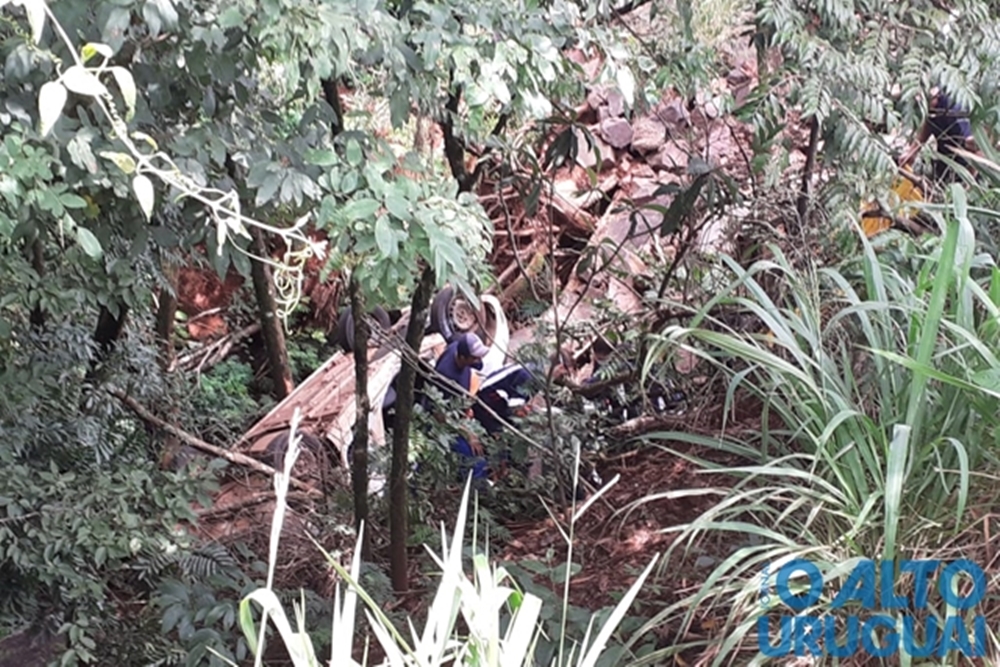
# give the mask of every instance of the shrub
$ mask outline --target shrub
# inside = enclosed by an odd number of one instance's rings
[[[737,455],[747,464],[725,468],[676,450],[709,470],[727,473],[735,480],[731,488],[672,490],[643,500],[694,493],[721,494],[724,498],[694,522],[668,529],[678,533],[679,550],[724,534],[732,545],[699,589],[653,618],[633,639],[661,624],[672,624],[681,639],[699,616],[723,616],[711,648],[712,664],[743,664],[756,650],[755,627],[762,614],[778,615],[792,612],[762,602],[761,590],[773,590],[774,574],[783,563],[802,557],[818,565],[827,584],[841,583],[858,558],[951,558],[974,549],[959,537],[970,524],[969,508],[982,486],[972,474],[995,469],[1000,363],[993,351],[1000,301],[1000,276],[991,257],[975,256],[975,238],[966,214],[963,190],[954,188],[954,220],[939,220],[944,236],[910,247],[911,266],[881,262],[869,243],[862,238],[863,256],[833,268],[792,266],[777,248],[773,260],[761,261],[746,270],[729,260],[732,283],[696,314],[694,326],[665,330],[649,363],[657,363],[679,347],[701,356],[728,374],[727,412],[742,395],[756,397],[762,407],[761,427],[747,435],[710,438],[675,432],[658,434],[659,441],[689,443]],[[721,321],[702,327],[712,308],[724,303],[752,313],[770,331],[754,334],[727,329]],[[830,608],[831,597],[826,594],[805,614],[844,616],[846,610]],[[762,287],[764,275],[779,276],[783,295],[778,299]],[[932,597],[930,613],[945,615],[944,602]],[[648,658],[655,663],[678,649],[668,649]],[[949,553],[938,549],[948,541],[955,547]],[[912,609],[885,611],[898,617]]]

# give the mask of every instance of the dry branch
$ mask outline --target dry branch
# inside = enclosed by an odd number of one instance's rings
[[[170,371],[178,368],[188,370],[193,366],[200,372],[223,360],[229,353],[237,342],[256,333],[260,330],[260,323],[254,323],[242,329],[226,336],[206,346],[177,358]],[[196,363],[200,358],[200,362]]]
[[[276,498],[275,492],[271,491],[267,491],[248,496],[234,502],[219,506],[215,506],[197,511],[196,514],[199,519],[212,518],[241,510],[251,506],[270,501]],[[291,492],[287,495],[288,500],[304,500],[309,498],[313,494],[301,492]]]
[[[142,420],[171,434],[190,446],[233,463],[270,476],[274,475],[279,471],[255,459],[242,454],[224,449],[206,442],[156,416],[137,401],[119,389],[107,389],[109,393],[118,399]],[[293,477],[290,481],[292,486],[311,495],[318,496],[323,495],[320,491]]]

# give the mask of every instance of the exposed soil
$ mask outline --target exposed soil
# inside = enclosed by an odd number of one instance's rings
[[[606,482],[620,474],[620,480],[587,510],[575,527],[573,561],[582,564],[582,570],[571,579],[570,598],[571,604],[594,610],[617,604],[614,595],[626,590],[657,553],[662,554],[674,543],[675,535],[665,530],[693,521],[718,500],[712,495],[646,500],[648,496],[680,489],[707,489],[727,483],[722,475],[700,474],[693,464],[657,447],[645,445],[608,461],[598,472]],[[549,549],[554,549],[554,562],[565,562],[567,551],[551,518],[541,521],[508,524],[512,537],[501,557],[505,561],[544,560]],[[562,589],[540,576],[535,583],[551,586],[559,594]]]

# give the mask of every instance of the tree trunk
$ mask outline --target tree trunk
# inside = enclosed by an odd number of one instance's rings
[[[159,360],[161,369],[166,373],[170,371],[175,361],[174,337],[175,321],[178,304],[177,296],[178,278],[177,267],[168,261],[164,261],[161,266],[167,285],[160,290],[158,307],[156,312],[155,331],[156,339],[160,349]],[[158,462],[162,469],[169,469],[171,463],[184,447],[183,442],[173,433],[163,431],[163,440]],[[167,422],[172,423],[179,423],[180,409],[173,401],[167,407]]]
[[[253,260],[251,264],[251,275],[257,299],[262,333],[264,339],[268,362],[274,387],[273,392],[276,399],[281,400],[291,393],[294,387],[288,358],[284,333],[281,322],[278,317],[278,309],[270,267],[262,261]],[[260,231],[256,228],[251,228],[253,252],[260,257],[267,257],[267,251]]]
[[[350,304],[354,329],[354,341],[353,350],[355,373],[355,393],[356,411],[352,447],[352,482],[354,501],[355,527],[360,527],[362,522],[368,522],[368,464],[369,422],[370,402],[368,392],[368,353],[369,327],[366,320],[364,296],[355,277],[351,276],[349,287]],[[368,559],[370,541],[368,537],[371,531],[366,528],[362,548],[363,557]]]
[[[160,289],[159,302],[156,317],[155,331],[157,341],[160,347],[160,360],[161,368],[165,371],[169,370],[174,362],[175,354],[173,342],[173,337],[177,307],[177,270],[175,266],[165,262],[162,267],[167,286]]]
[[[44,259],[44,248],[40,231],[28,247],[31,264],[39,279],[43,279],[46,273]],[[45,322],[45,314],[40,303],[36,303],[32,308],[30,315],[30,324],[37,329],[43,329]]]
[[[128,312],[128,306],[122,303],[118,303],[118,315],[113,315],[107,307],[101,306],[98,320],[93,339],[99,344],[101,351],[101,356],[105,357],[110,353],[113,343],[119,339],[124,328]]]
[[[796,206],[797,220],[796,228],[793,232],[800,230],[804,227],[809,208],[811,193],[811,185],[812,175],[815,168],[820,130],[820,124],[817,116],[813,115],[810,119],[810,133],[805,165]]]
[[[393,588],[398,592],[408,591],[407,541],[408,535],[408,489],[406,479],[409,468],[408,457],[409,433],[414,404],[414,389],[417,371],[416,364],[404,360],[397,381],[396,411],[392,442],[392,459],[390,475],[390,566]],[[432,267],[426,266],[423,270],[412,297],[410,318],[406,334],[406,342],[409,350],[415,354],[419,353],[424,333],[428,309],[433,291],[435,277]]]
[[[344,130],[344,114],[343,107],[338,88],[338,80],[332,77],[322,80],[321,84],[325,100],[326,100],[333,110],[336,118],[331,124],[331,133],[333,137],[337,136]]]
[[[93,338],[99,347],[97,354],[91,359],[86,376],[87,381],[97,383],[100,379],[99,370],[102,363],[112,351],[113,343],[119,339],[124,329],[128,312],[128,306],[122,303],[118,303],[118,314],[114,314],[105,306],[100,307],[99,315]]]

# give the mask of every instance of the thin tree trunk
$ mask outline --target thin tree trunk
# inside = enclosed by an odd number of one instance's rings
[[[107,306],[101,306],[98,319],[93,338],[99,347],[96,355],[91,359],[86,376],[87,381],[96,382],[100,379],[98,372],[102,362],[106,360],[113,348],[113,344],[119,339],[125,327],[129,307],[122,303],[117,303],[118,309],[117,315],[113,314]]]
[[[365,299],[356,278],[352,275],[349,284],[349,292],[354,331],[354,339],[353,351],[355,371],[355,389],[356,417],[353,436],[352,473],[352,483],[354,500],[355,527],[360,527],[362,522],[368,522],[368,455],[370,402],[368,392],[368,351],[369,327],[365,317]],[[371,530],[365,530],[362,548],[363,557],[368,558],[370,542],[368,538]]]
[[[278,317],[278,309],[270,267],[262,261],[253,260],[251,264],[251,275],[255,290],[264,341],[273,384],[273,394],[279,400],[284,399],[294,388],[290,366],[288,360],[285,338],[281,322]],[[267,257],[267,251],[259,229],[252,228],[254,254],[260,257]]]
[[[128,312],[128,306],[122,303],[118,303],[118,315],[113,315],[107,307],[101,305],[98,320],[93,339],[99,344],[101,351],[101,356],[105,357],[110,353],[113,343],[119,339],[124,328]]]
[[[809,208],[811,193],[811,185],[812,175],[815,168],[820,130],[820,124],[818,119],[814,114],[810,119],[810,135],[807,149],[805,165],[796,206],[797,220],[796,231],[804,227]]]
[[[164,262],[162,269],[168,285],[160,290],[159,301],[156,317],[155,331],[157,341],[160,347],[160,363],[163,370],[169,370],[174,362],[175,354],[173,339],[176,313],[178,305],[176,290],[177,290],[177,268],[168,262]]]
[[[392,442],[392,459],[390,475],[390,566],[393,588],[398,592],[408,591],[408,561],[407,557],[408,521],[408,489],[406,481],[409,468],[408,457],[409,433],[414,404],[414,389],[417,371],[415,363],[404,362],[398,377],[395,421]],[[422,272],[411,300],[411,312],[406,334],[408,352],[419,353],[424,334],[426,318],[434,287],[434,270],[427,265]]]
[[[40,231],[31,243],[29,247],[30,260],[32,267],[40,279],[44,278],[46,272],[44,260],[44,248]],[[43,329],[45,322],[45,314],[40,304],[35,304],[32,309],[30,315],[30,323],[34,328]]]

